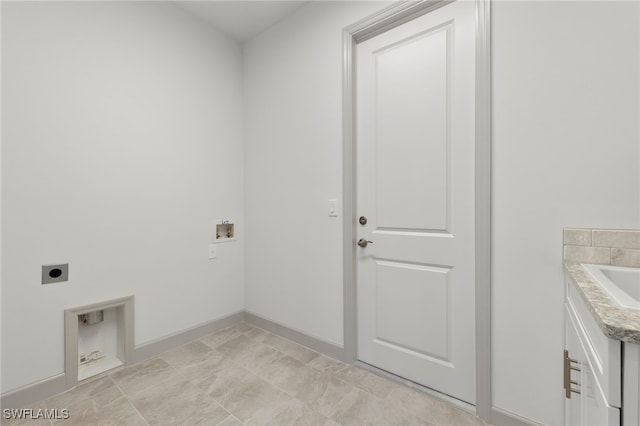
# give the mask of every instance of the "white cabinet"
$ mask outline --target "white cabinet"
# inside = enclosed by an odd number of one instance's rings
[[[624,343],[623,382],[623,425],[640,425],[640,344],[630,344]]]
[[[566,425],[620,425],[620,409],[609,404],[592,365],[587,354],[589,344],[581,334],[581,328],[571,311],[571,307],[567,304],[566,315],[566,345],[565,376],[568,372],[569,381],[565,380]]]
[[[640,418],[638,411],[638,401],[640,394],[639,376],[640,364],[640,345],[623,343],[605,336],[575,286],[567,279],[566,285],[565,324],[564,384],[565,390],[565,424],[570,426],[585,425],[638,425]]]
[[[565,347],[563,363],[564,363],[563,372],[565,377],[563,378],[565,395],[565,425],[579,424],[583,424],[582,405],[582,393],[581,385],[584,381],[582,375],[585,369],[586,357],[579,336],[577,327],[567,308],[565,312]]]

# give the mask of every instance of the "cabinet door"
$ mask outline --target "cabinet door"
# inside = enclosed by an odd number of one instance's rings
[[[565,312],[565,347],[568,352],[570,357],[579,362],[572,364],[582,370],[582,366],[585,362],[584,354],[581,347],[580,340],[577,328],[573,318],[570,312],[570,308],[567,306]],[[584,424],[582,408],[582,394],[574,393],[569,393],[569,398],[565,398],[565,425],[571,426]],[[583,382],[582,377],[582,371],[570,371],[570,379],[579,383],[570,386],[580,392],[580,386]]]
[[[566,425],[583,425],[587,426],[620,425],[620,410],[609,405],[606,400],[602,389],[597,380],[586,354],[586,348],[577,322],[577,318],[572,315],[571,309],[567,306],[566,317],[566,347],[569,352],[569,357],[576,361],[573,365],[577,367],[580,371],[571,370],[571,380],[578,382],[571,387],[581,393],[570,393],[570,398],[566,399]]]
[[[620,425],[620,410],[616,407],[611,407],[605,399],[603,391],[594,374],[590,364],[588,362],[581,364],[581,385],[580,387],[583,413],[582,414],[584,425]],[[580,356],[586,359],[586,355],[582,347],[583,351]]]
[[[640,425],[640,344],[624,343],[624,377],[623,381],[624,387],[623,396],[624,394],[623,407],[623,419],[622,423],[625,425]]]

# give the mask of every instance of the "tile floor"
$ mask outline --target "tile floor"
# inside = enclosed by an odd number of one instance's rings
[[[269,425],[485,425],[473,415],[431,396],[358,368],[344,364],[247,323],[241,323],[139,363],[122,369],[35,404],[28,408],[69,409],[70,419],[53,421],[55,425]],[[9,421],[3,419],[2,425],[49,425],[49,420]]]

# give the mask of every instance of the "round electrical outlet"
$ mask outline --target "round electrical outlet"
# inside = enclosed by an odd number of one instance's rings
[[[49,276],[52,278],[57,278],[61,276],[62,274],[62,270],[58,268],[54,268],[49,271]]]

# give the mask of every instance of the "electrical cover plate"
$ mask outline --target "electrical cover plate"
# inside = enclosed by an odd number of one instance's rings
[[[66,264],[46,265],[42,265],[42,284],[48,284],[53,283],[64,282],[68,281],[68,269],[69,265],[67,262]]]

